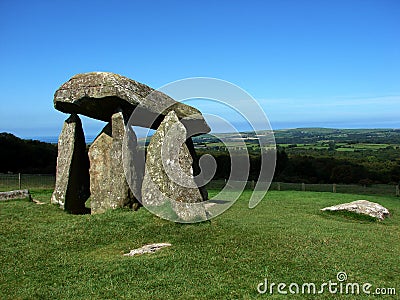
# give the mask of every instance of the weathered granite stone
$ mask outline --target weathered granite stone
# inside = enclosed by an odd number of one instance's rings
[[[109,209],[114,209],[118,207],[130,206],[137,210],[139,205],[128,185],[124,172],[122,156],[124,135],[128,134],[125,125],[123,114],[119,112],[112,115],[111,122],[105,126],[103,130],[93,143],[89,148],[90,168],[91,210],[93,214],[97,213],[101,213]],[[128,139],[135,143],[136,137],[131,129],[128,133],[133,136]]]
[[[390,215],[389,211],[384,207],[377,203],[372,202],[365,200],[359,200],[348,203],[340,204],[335,206],[327,207],[320,210],[325,211],[347,211],[370,216],[378,219],[383,220]]]
[[[61,133],[59,137],[58,148],[56,179],[55,189],[51,198],[51,202],[72,213],[84,213],[88,212],[84,205],[90,195],[89,184],[89,162],[86,149],[85,139],[80,119],[77,114],[72,114],[65,122]]]
[[[184,142],[186,139],[186,129],[180,121],[175,113],[171,110],[167,115],[155,133],[152,137],[147,149],[145,172],[142,188],[142,203],[147,207],[154,207],[161,206],[166,208],[160,215],[169,216],[171,212],[167,211],[170,207],[177,216],[179,221],[188,222],[198,218],[204,220],[206,219],[206,213],[203,205],[189,205],[192,203],[198,203],[204,201],[202,194],[196,185],[193,178],[193,160],[187,146]]]
[[[190,127],[195,127],[198,132],[207,133],[210,129],[200,112],[196,109],[190,106],[177,102],[165,94],[155,90],[146,85],[140,83],[120,75],[106,72],[94,72],[90,73],[80,74],[74,76],[60,87],[55,93],[54,98],[54,105],[57,110],[68,113],[77,113],[108,122],[113,114],[120,108],[128,119],[136,107],[139,111],[134,125],[157,129],[166,114],[171,110],[175,111],[179,119],[181,119],[184,125]]]
[[[90,177],[90,184],[91,196],[90,200],[92,213],[100,213],[111,207],[110,198],[110,192],[109,171],[111,167],[110,155],[109,155],[112,144],[112,139],[111,124],[109,123],[104,128],[100,134],[96,138],[91,145],[89,149],[90,171],[89,169]],[[117,203],[113,203],[113,207],[117,207]]]

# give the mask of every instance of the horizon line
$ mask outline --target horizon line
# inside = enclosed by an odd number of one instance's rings
[[[304,127],[286,127],[271,129],[267,129],[254,131],[250,130],[239,130],[236,132],[243,133],[258,132],[263,131],[267,131],[272,130],[273,132],[278,131],[290,130],[313,129],[337,130],[400,130],[400,127],[332,127],[310,126]],[[0,134],[4,133],[11,134],[19,138],[29,140],[37,140],[40,138],[58,138],[60,134],[54,135],[17,135],[16,133],[5,131],[1,131]],[[85,139],[94,139],[99,133],[95,134],[85,134]],[[234,132],[224,132],[212,131],[207,134],[217,133],[221,134],[225,134],[236,133]]]

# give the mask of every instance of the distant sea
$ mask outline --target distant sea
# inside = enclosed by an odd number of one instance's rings
[[[58,136],[36,136],[34,137],[25,138],[23,139],[39,140],[39,141],[48,143],[57,144],[58,142]],[[89,144],[93,142],[96,136],[85,136],[86,143]]]
[[[273,131],[278,130],[301,128],[325,128],[348,129],[370,129],[374,128],[391,129],[400,128],[400,123],[391,122],[393,123],[384,124],[388,126],[365,126],[365,124],[358,126],[354,125],[352,126],[340,124],[321,124],[317,123],[313,124],[298,124],[278,123],[272,124]],[[37,140],[44,142],[56,144],[58,143],[58,136],[36,136],[30,137],[18,136],[24,139],[28,139]],[[89,135],[85,135],[86,144],[90,144],[93,142],[97,135]],[[250,131],[252,130],[245,126],[241,126],[237,125],[236,129],[242,132]],[[138,139],[147,135],[145,134],[143,135],[138,132],[137,133]]]

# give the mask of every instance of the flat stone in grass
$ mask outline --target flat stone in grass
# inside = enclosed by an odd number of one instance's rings
[[[171,244],[169,243],[154,243],[156,244],[151,244],[143,246],[140,248],[134,249],[132,250],[128,253],[124,254],[124,256],[132,256],[144,254],[149,253],[154,253],[162,249],[162,248],[171,246]]]
[[[27,198],[32,201],[31,195],[27,189],[23,190],[17,190],[4,192],[0,192],[0,201],[4,201],[18,199],[25,199]]]
[[[346,203],[328,207],[321,209],[323,211],[346,211],[366,215],[383,221],[386,217],[391,216],[389,210],[377,203],[364,200],[358,200],[348,203]]]

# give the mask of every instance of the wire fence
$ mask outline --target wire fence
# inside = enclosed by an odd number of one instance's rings
[[[399,185],[380,184],[363,185],[359,184],[316,184],[294,183],[273,182],[268,190],[283,191],[303,191],[324,192],[341,193],[373,195],[392,196],[400,197]],[[226,182],[225,180],[212,180],[207,186],[208,189],[221,189],[225,186]],[[253,190],[257,182],[251,181],[247,181],[245,187],[246,190]]]
[[[55,183],[55,175],[51,174],[6,174],[0,173],[0,191],[7,191],[23,189],[54,189]]]
[[[359,185],[355,184],[351,185],[347,184],[316,184],[294,183],[273,182],[270,187],[270,190],[281,191],[307,191],[324,192],[343,193],[392,196],[400,196],[399,185],[380,184],[364,185]],[[51,174],[4,174],[0,173],[0,191],[8,191],[20,189],[54,189],[55,183],[55,175]],[[221,190],[226,184],[226,180],[214,180],[207,184],[207,189]],[[257,182],[251,181],[247,181],[245,184],[245,190],[253,190]]]

